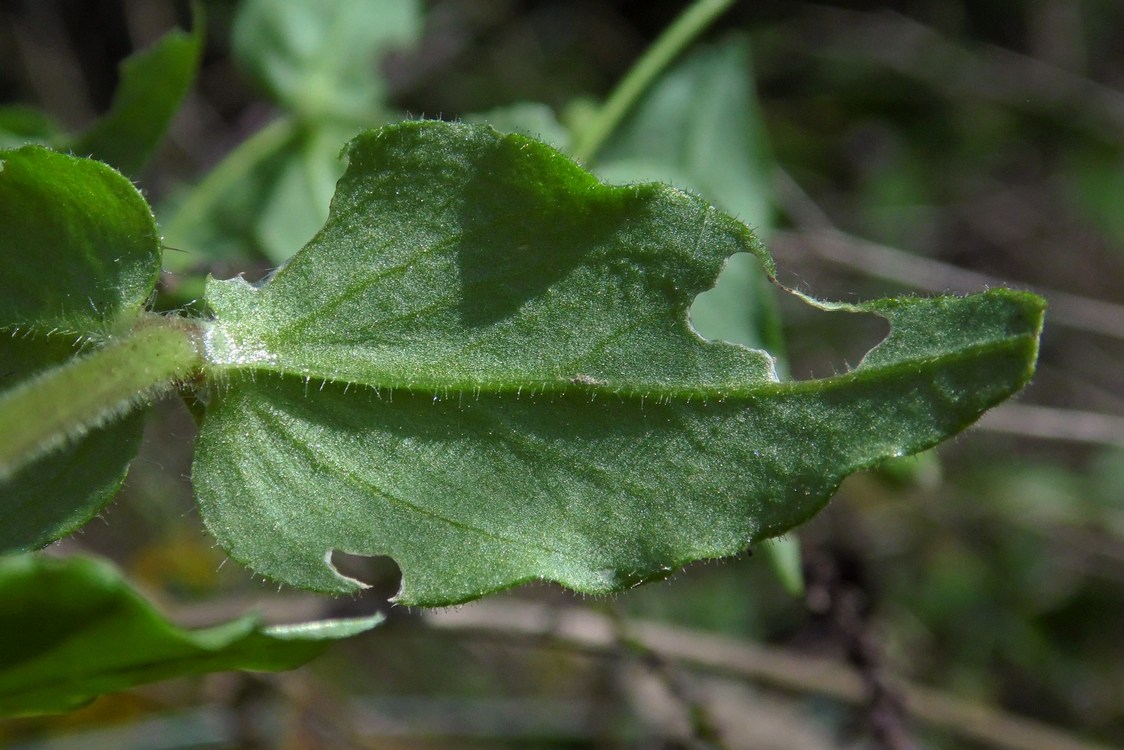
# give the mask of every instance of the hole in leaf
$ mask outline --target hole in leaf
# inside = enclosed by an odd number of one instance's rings
[[[783,293],[778,295],[781,318],[784,323],[784,340],[786,344],[790,377],[795,380],[803,380],[829,377],[847,372],[857,366],[868,352],[884,340],[890,331],[889,321],[873,314],[821,310],[808,304],[796,297]]]
[[[778,358],[778,372],[783,379],[803,380],[828,377],[845,372],[858,365],[867,352],[882,341],[889,334],[889,322],[874,314],[822,311],[770,283],[758,259],[749,253],[738,253],[731,257],[713,288],[696,296],[689,312],[690,324],[705,339],[726,341],[766,351]]]
[[[389,556],[368,556],[352,554],[333,549],[330,558],[331,565],[342,575],[359,581],[370,587],[362,596],[375,596],[381,599],[389,599],[395,596],[400,588],[401,572],[395,561]]]
[[[693,328],[704,338],[730,342],[756,349],[762,349],[774,355],[779,355],[773,297],[776,293],[766,276],[759,260],[749,253],[737,253],[731,257],[719,276],[714,287],[696,296],[689,310],[689,319]]]

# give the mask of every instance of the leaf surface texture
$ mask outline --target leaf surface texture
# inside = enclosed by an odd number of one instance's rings
[[[330,552],[392,555],[404,572],[399,600],[407,604],[448,605],[535,578],[556,581],[581,591],[604,594],[661,576],[692,560],[730,555],[806,520],[823,506],[845,475],[886,458],[920,451],[954,434],[1025,384],[1033,369],[1043,308],[1038,297],[1001,290],[966,298],[894,299],[834,308],[883,315],[893,331],[854,371],[820,381],[778,383],[769,355],[734,344],[704,340],[688,325],[687,310],[696,295],[712,286],[728,256],[745,251],[772,265],[749,229],[699,199],[662,184],[609,187],[542,143],[477,126],[410,122],[356,138],[325,228],[268,282],[256,288],[238,280],[210,282],[207,298],[216,316],[208,335],[210,401],[198,441],[194,479],[205,522],[233,556],[263,574],[293,585],[340,593],[360,586],[332,569]]]
[[[0,153],[0,392],[23,382],[44,369],[62,363],[84,347],[96,346],[136,321],[154,287],[159,269],[160,241],[151,210],[131,182],[104,164],[60,154],[35,145]],[[91,432],[70,446],[30,464],[0,484],[0,551],[34,549],[72,531],[96,513],[115,493],[138,446],[143,426],[143,412],[136,413]]]

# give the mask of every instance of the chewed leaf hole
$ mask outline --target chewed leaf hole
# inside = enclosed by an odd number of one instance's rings
[[[787,350],[789,376],[794,380],[806,380],[824,378],[844,373],[859,365],[865,355],[889,335],[890,325],[886,319],[876,314],[821,310],[794,296],[782,292],[777,295],[784,327],[784,338]]]
[[[689,311],[691,326],[704,338],[724,341],[766,351],[789,364],[778,363],[778,372],[796,380],[824,378],[846,372],[858,365],[865,355],[889,334],[889,322],[875,314],[821,310],[769,282],[759,260],[749,253],[738,253],[730,258],[713,288],[697,295]],[[776,329],[778,317],[786,322],[783,332]],[[777,337],[784,339],[778,346]]]
[[[329,560],[333,568],[341,575],[358,581],[369,587],[363,594],[364,597],[374,596],[383,599],[389,599],[396,595],[400,587],[401,577],[401,570],[393,559],[388,556],[367,556],[351,554],[334,549],[330,554]]]
[[[777,294],[768,281],[759,259],[748,253],[737,253],[730,258],[720,274],[714,287],[697,295],[689,310],[689,319],[696,332],[706,339],[719,340],[768,351],[772,348],[768,329],[773,324],[771,310],[774,303],[770,296]],[[780,352],[769,351],[775,356]]]

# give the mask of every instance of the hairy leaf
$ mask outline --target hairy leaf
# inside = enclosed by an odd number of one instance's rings
[[[0,327],[47,334],[51,330],[80,335],[101,333],[124,317],[136,317],[154,287],[159,267],[159,237],[150,209],[135,187],[125,178],[105,165],[32,146],[0,153],[0,229]]]
[[[71,356],[83,346],[97,344],[135,322],[153,289],[159,269],[159,237],[150,209],[131,182],[105,165],[31,146],[16,151],[0,152],[0,392]],[[0,483],[0,550],[33,549],[71,531],[98,511],[115,492],[139,443],[144,415],[136,414],[89,434],[67,448],[35,462]]]
[[[331,641],[366,631],[380,622],[378,617],[322,621],[289,626],[261,627],[253,615],[202,630],[186,631],[168,622],[122,580],[116,571],[104,563],[86,558],[56,559],[41,556],[23,555],[0,558],[0,715],[61,712],[76,708],[105,693],[119,691],[144,683],[200,673],[238,669],[277,671],[294,668],[321,652]]]
[[[606,187],[563,155],[535,141],[479,126],[410,122],[356,138],[325,228],[260,289],[236,280],[210,283],[207,297],[216,317],[208,334],[210,401],[198,440],[194,480],[206,523],[232,555],[267,576],[298,586],[343,593],[360,585],[332,569],[330,551],[391,555],[404,571],[400,602],[445,605],[539,577],[598,594],[662,575],[691,560],[733,554],[806,520],[822,507],[845,475],[885,458],[921,450],[959,431],[1025,383],[1032,372],[1042,315],[1041,299],[1002,290],[967,298],[895,299],[839,308],[889,318],[893,332],[855,371],[820,381],[779,383],[766,353],[700,338],[688,324],[687,309],[697,294],[712,286],[727,256],[747,251],[770,263],[749,229],[703,201],[664,185]]]
[[[147,163],[194,81],[203,45],[202,18],[198,12],[192,33],[174,31],[165,35],[150,48],[132,55],[121,64],[120,81],[110,109],[70,145],[70,150],[79,155],[92,157],[107,162],[123,172],[134,175]]]
[[[600,152],[595,169],[608,182],[662,181],[698,193],[719,208],[749,224],[764,240],[773,221],[769,182],[772,165],[754,89],[748,41],[738,36],[714,46],[700,46],[659,80]],[[715,286],[700,297],[691,309],[691,322],[703,336],[768,349],[777,355],[781,346],[777,314],[771,290],[759,265],[748,255],[732,257]]]
[[[751,223],[756,234],[767,241],[772,219],[770,179],[772,164],[754,86],[749,40],[735,35],[716,45],[698,47],[664,75],[652,87],[600,151],[594,170],[608,182],[662,181],[695,192],[728,213]],[[749,254],[738,254],[729,259],[713,288],[700,295],[690,308],[690,323],[702,336],[768,350],[778,359],[777,368],[782,377],[787,370],[783,338],[773,289],[759,262]],[[759,547],[790,591],[797,593],[802,589],[799,544],[796,535],[786,535]]]

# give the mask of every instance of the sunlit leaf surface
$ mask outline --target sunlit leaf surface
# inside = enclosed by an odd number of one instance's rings
[[[815,382],[778,383],[768,354],[697,336],[686,315],[694,296],[712,286],[726,258],[739,251],[766,257],[749,229],[701,200],[664,185],[609,187],[542,143],[476,126],[410,122],[356,138],[326,227],[261,288],[236,280],[211,282],[207,297],[216,317],[208,334],[210,401],[198,441],[194,479],[205,522],[235,558],[282,582],[327,591],[352,591],[359,585],[332,569],[331,550],[393,556],[404,573],[400,602],[445,605],[540,577],[599,594],[665,575],[690,560],[733,554],[806,520],[825,504],[844,475],[886,458],[916,452],[954,434],[1026,383],[1033,369],[1043,306],[1036,296],[1000,290],[967,298],[891,299],[839,309],[883,315],[892,325],[891,335],[851,372]]]

